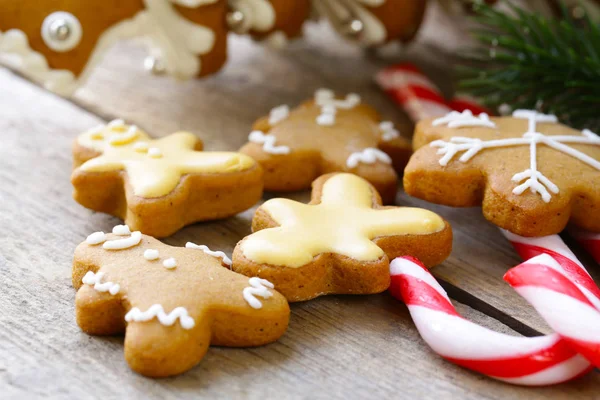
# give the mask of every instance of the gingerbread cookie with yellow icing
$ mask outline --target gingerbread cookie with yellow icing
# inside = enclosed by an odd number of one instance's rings
[[[133,370],[146,376],[163,377],[183,373],[199,363],[211,345],[234,347],[258,346],[275,341],[285,333],[289,318],[289,307],[285,298],[276,291],[270,282],[256,277],[249,278],[229,270],[231,262],[224,253],[212,251],[206,247],[188,243],[185,248],[168,246],[155,239],[122,225],[114,228],[112,233],[95,232],[75,249],[72,274],[73,284],[76,289],[76,320],[81,329],[90,335],[113,335],[125,332],[125,359]]]
[[[280,292],[290,301],[302,301],[328,294],[365,294],[378,293],[387,289],[390,283],[389,263],[393,258],[404,255],[411,255],[417,257],[430,266],[440,263],[450,254],[452,243],[452,232],[448,223],[435,213],[423,209],[404,207],[384,207],[375,188],[362,178],[349,173],[332,173],[318,178],[313,184],[312,200],[309,205],[282,198],[268,200],[257,210],[252,223],[253,233],[238,243],[233,254],[233,270],[248,276],[258,276],[274,283]]]
[[[414,140],[415,153],[407,166],[404,177],[404,188],[408,194],[436,203],[457,207],[482,206],[485,217],[498,226],[522,236],[545,236],[561,232],[569,222],[587,231],[600,232],[600,137],[589,130],[579,131],[560,124],[556,116],[543,114],[529,110],[516,110],[511,117],[491,118],[484,114],[474,115],[467,111],[462,113],[452,112],[442,118],[425,120],[417,125]]]
[[[74,197],[77,202],[90,209],[107,213],[123,219],[131,228],[156,237],[169,236],[184,226],[195,222],[232,216],[253,206],[262,197],[262,170],[254,160],[243,154],[232,152],[202,152],[202,142],[194,135],[187,132],[178,132],[160,139],[153,139],[134,125],[126,125],[122,120],[116,120],[105,126],[100,126],[82,134],[76,140],[73,147],[74,169],[71,179],[74,189]]]
[[[397,185],[397,175],[395,170],[402,170],[411,154],[411,147],[409,142],[402,138],[391,122],[381,121],[377,112],[371,107],[363,103],[358,95],[350,94],[344,98],[336,98],[331,90],[321,89],[316,92],[314,99],[305,103],[293,110],[284,105],[273,109],[268,117],[258,120],[249,136],[249,142],[239,151],[256,159],[265,171],[265,191],[292,191],[310,188],[311,182],[323,173],[338,172],[351,172],[366,179],[375,186],[386,204],[393,203],[396,195]]]

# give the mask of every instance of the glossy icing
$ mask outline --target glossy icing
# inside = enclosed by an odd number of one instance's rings
[[[417,234],[417,235],[430,234],[443,230],[445,226],[444,220],[434,213],[427,210],[407,207],[374,210],[371,188],[365,180],[352,174],[338,174],[326,181],[322,190],[321,204],[312,205],[304,204],[286,199],[272,199],[260,206],[281,226],[259,231],[246,238],[241,245],[244,256],[255,262],[296,268],[308,264],[316,256],[323,253],[333,253],[347,256],[360,261],[374,261],[384,256],[384,251],[371,241],[375,238],[383,236]]]

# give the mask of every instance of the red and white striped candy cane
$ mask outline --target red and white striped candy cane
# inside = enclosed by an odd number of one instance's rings
[[[405,111],[414,122],[431,117],[439,117],[447,114],[452,110],[447,104],[441,93],[435,85],[415,66],[411,64],[405,63],[391,66],[382,70],[376,75],[375,80],[397,104],[405,110]]]
[[[432,81],[418,68],[414,65],[409,63],[402,63],[382,69],[376,76],[375,80],[379,85],[392,99],[398,105],[402,108],[415,123],[423,119],[443,116],[454,110],[461,112],[468,109],[477,114],[484,112],[490,115],[495,115],[490,110],[483,107],[472,97],[462,94],[457,94],[451,101],[446,101],[442,94]]]
[[[413,257],[399,257],[392,261],[390,268],[392,281],[390,291],[393,296],[405,302],[421,336],[434,351],[449,361],[499,380],[515,384],[533,386],[558,384],[574,379],[585,374],[593,368],[587,360],[576,352],[558,334],[532,338],[516,337],[499,333],[473,323],[461,317],[451,303],[446,293],[422,263]]]
[[[591,254],[596,261],[596,262],[600,263],[600,233],[589,232],[581,230],[575,229],[569,229],[569,234]]]
[[[596,367],[600,367],[600,310],[595,307],[588,298],[569,277],[562,266],[552,257],[546,254],[542,254],[528,260],[507,272],[504,278],[517,292],[529,302],[549,325],[556,332],[576,351],[585,357]]]
[[[582,264],[559,236],[555,235],[533,238],[528,238],[517,235],[505,230],[500,230],[510,242],[523,260],[528,260],[540,254],[547,254],[556,260],[561,268],[561,272],[569,278],[584,294],[596,309],[600,310],[600,290]]]

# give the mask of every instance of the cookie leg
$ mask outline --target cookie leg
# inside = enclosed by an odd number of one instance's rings
[[[250,309],[248,313],[230,312],[232,313],[215,312],[212,331],[213,332],[211,343],[218,346],[237,347],[247,347],[264,345],[275,341],[281,337],[285,332],[287,328],[289,320],[289,306],[283,301],[279,299],[277,307],[264,308],[257,311]]]
[[[76,295],[76,319],[77,323],[84,332],[93,335],[113,335],[121,333],[125,330],[125,312],[122,305],[121,297],[112,295],[107,292],[99,292],[95,290],[90,286],[84,285],[78,291]]]
[[[130,367],[135,371],[143,375],[151,377],[167,377],[182,373],[190,369],[200,362],[206,353],[210,344],[211,333],[208,324],[197,319],[195,327],[188,330],[184,329],[177,323],[171,326],[163,326],[155,320],[144,322],[130,322],[127,327],[125,341],[125,358]]]

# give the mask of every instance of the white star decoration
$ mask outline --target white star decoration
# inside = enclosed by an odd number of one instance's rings
[[[514,175],[511,180],[516,183],[524,182],[513,189],[514,195],[519,195],[528,189],[533,193],[538,193],[547,204],[551,199],[551,193],[556,194],[560,191],[558,187],[538,170],[537,159],[537,145],[541,143],[556,150],[569,155],[596,169],[600,170],[600,162],[584,153],[569,146],[564,143],[596,145],[600,145],[600,138],[588,129],[582,131],[582,136],[566,135],[550,136],[537,132],[537,123],[543,122],[550,123],[557,123],[556,116],[543,114],[530,110],[517,110],[513,113],[513,117],[527,119],[529,123],[528,131],[524,133],[522,137],[483,141],[477,138],[461,137],[452,137],[449,141],[439,140],[431,142],[430,146],[438,148],[437,154],[442,155],[439,161],[440,165],[445,166],[460,152],[464,152],[459,158],[459,162],[467,162],[483,149],[528,145],[530,149],[530,168]],[[462,118],[466,120],[468,116],[460,117],[460,113],[454,112],[439,120],[445,121],[438,124],[449,124]],[[456,127],[473,125],[469,124],[463,125],[453,125]]]

